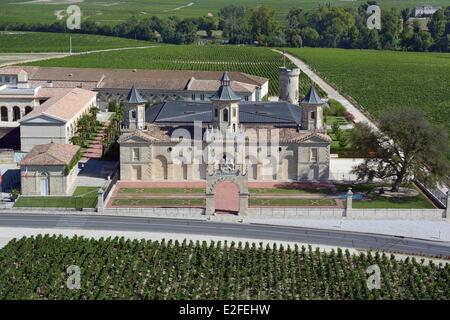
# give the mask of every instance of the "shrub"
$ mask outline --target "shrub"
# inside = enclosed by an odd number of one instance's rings
[[[354,115],[352,113],[348,112],[346,112],[345,115],[346,120],[349,122],[354,122]]]
[[[329,107],[330,108],[326,109],[326,114],[330,116],[345,116],[347,112],[344,106],[337,101],[333,99],[330,99],[328,102]]]

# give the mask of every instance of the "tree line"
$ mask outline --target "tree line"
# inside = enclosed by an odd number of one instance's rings
[[[306,11],[300,8],[292,8],[283,21],[275,20],[273,8],[266,6],[252,8],[239,5],[231,5],[220,9],[218,16],[210,16],[194,18],[181,18],[174,16],[162,18],[154,16],[142,19],[133,17],[122,23],[113,26],[107,25],[100,25],[91,20],[83,21],[80,30],[67,30],[64,20],[49,24],[0,23],[0,30],[42,31],[53,32],[72,32],[113,36],[142,40],[159,41],[174,44],[191,44],[199,39],[198,30],[205,31],[207,37],[211,38],[215,29],[223,32],[223,37],[229,44],[254,44],[262,46],[315,47],[331,47],[355,49],[373,49],[419,51],[435,51],[448,52],[450,45],[450,6],[439,10],[429,18],[425,26],[416,19],[412,19],[412,12],[410,8],[381,10],[381,30],[367,28],[367,7],[377,2],[369,1],[357,8],[340,8],[329,5],[320,6],[316,9]]]

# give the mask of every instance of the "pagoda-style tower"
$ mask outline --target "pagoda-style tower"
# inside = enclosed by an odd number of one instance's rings
[[[231,81],[227,72],[224,73],[221,79],[221,86],[215,94],[211,99],[213,107],[212,122],[213,128],[222,130],[227,129],[231,130],[232,132],[236,132],[239,127],[239,101],[242,99],[236,94],[235,94],[231,87]]]
[[[122,125],[124,129],[139,130],[145,129],[146,122],[145,121],[145,103],[148,101],[144,100],[134,85],[133,86],[128,94],[127,99],[124,106],[124,112]]]
[[[300,101],[300,106],[302,110],[301,129],[304,130],[317,131],[324,130],[323,113],[323,109],[326,105],[326,102],[322,100],[315,89],[313,85],[309,90],[305,97]]]

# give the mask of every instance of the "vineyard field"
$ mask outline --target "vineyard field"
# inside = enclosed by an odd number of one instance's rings
[[[37,32],[17,32],[5,31],[0,33],[0,52],[5,53],[11,53],[15,52],[20,53],[49,52],[69,52],[70,48],[70,37],[72,37],[72,53],[104,49],[144,46],[149,46],[153,43],[146,41],[139,41],[115,37],[94,35],[76,34]]]
[[[302,48],[300,49],[288,49],[287,52],[299,57],[314,68],[323,78],[331,83],[341,92],[353,98],[367,111],[376,118],[383,111],[403,106],[420,109],[425,112],[430,121],[445,126],[450,130],[450,53],[423,53],[384,51],[331,49],[317,48]]]
[[[127,240],[121,238],[92,240],[80,237],[70,238],[46,235],[10,241],[0,252],[0,299],[199,299],[450,299],[450,264],[443,265],[416,259],[397,260],[394,256],[378,253],[360,254],[356,255],[340,249],[326,253],[317,249],[294,246],[287,248],[280,245],[266,246],[246,243],[222,242],[163,241]],[[380,269],[380,289],[370,289],[367,284],[367,267],[377,265]],[[80,272],[80,289],[69,289],[67,285],[69,279],[68,266],[79,266]]]
[[[269,95],[278,95],[278,68],[283,64],[280,54],[269,49],[246,46],[231,46],[209,45],[205,46],[189,45],[172,46],[168,45],[153,48],[141,49],[132,49],[124,51],[104,52],[69,57],[61,59],[55,59],[29,63],[31,65],[58,67],[110,68],[141,69],[176,70],[230,71],[237,71],[269,78]],[[309,88],[311,82],[309,78],[302,74],[300,81],[301,94],[305,94]],[[292,63],[287,60],[287,67],[293,67]]]
[[[280,1],[272,0],[214,0],[197,0],[192,2],[184,0],[167,0],[163,1],[147,0],[108,1],[102,0],[47,0],[43,1],[29,0],[0,0],[0,22],[27,23],[51,23],[57,20],[58,15],[61,19],[66,17],[65,11],[70,2],[79,5],[82,11],[82,20],[88,20],[103,24],[113,25],[124,21],[133,16],[139,19],[145,18],[153,15],[161,17],[173,16],[182,17],[193,17],[206,16],[210,14],[216,15],[221,8],[231,4],[252,7],[267,5],[273,7],[276,19],[282,22],[290,8],[300,6],[304,11],[316,8],[320,5],[329,5],[344,7],[352,7],[356,8],[367,2],[363,0],[342,1],[338,0],[309,0],[305,1],[287,0]],[[409,0],[405,1],[391,0],[378,0],[377,3],[384,9],[393,7],[397,8],[412,7],[425,4],[420,0]],[[428,5],[443,5],[448,4],[448,0],[426,0]]]

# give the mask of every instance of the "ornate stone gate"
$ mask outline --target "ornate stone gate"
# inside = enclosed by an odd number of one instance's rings
[[[214,171],[212,175],[207,175],[206,180],[206,215],[214,215],[216,210],[215,205],[214,197],[215,193],[215,187],[220,183],[225,181],[229,181],[235,184],[239,189],[239,215],[246,215],[248,210],[248,201],[249,197],[248,186],[248,176],[242,174],[241,170],[225,170],[221,169]]]

